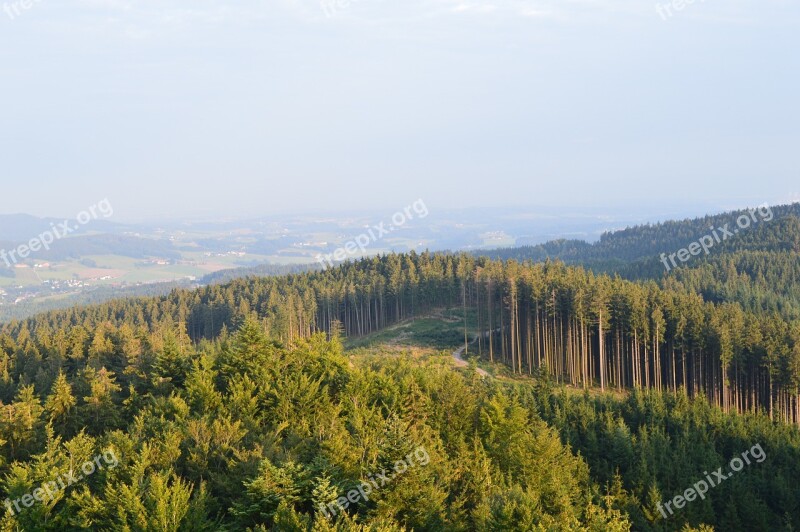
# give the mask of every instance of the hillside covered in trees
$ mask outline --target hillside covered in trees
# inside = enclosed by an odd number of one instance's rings
[[[733,235],[715,242],[714,254],[753,250],[774,251],[800,251],[800,235],[798,231],[800,220],[800,203],[772,206],[767,205],[696,218],[636,226],[604,233],[598,241],[591,244],[581,240],[559,240],[534,246],[521,246],[478,253],[498,259],[532,260],[538,262],[548,260],[559,260],[568,264],[612,268],[638,262],[643,269],[662,254],[677,250],[709,233],[724,226],[735,232],[739,217],[751,218],[748,224]]]
[[[4,325],[0,331],[0,500],[9,500],[0,530],[52,529],[159,530],[669,530],[709,526],[719,530],[793,530],[800,526],[800,494],[794,487],[800,466],[800,327],[792,302],[797,289],[796,218],[775,216],[764,228],[781,228],[767,246],[719,250],[699,263],[656,279],[628,280],[557,262],[501,261],[467,255],[414,253],[365,259],[330,270],[243,279],[155,298],[131,299],[49,313]],[[371,346],[344,353],[340,339],[368,337],[448,308],[463,318],[463,345],[488,368],[505,368],[496,378],[453,368],[449,352],[430,350],[405,355]],[[757,444],[766,457],[671,515],[664,514],[662,504]],[[43,502],[17,509],[27,493],[105,452],[113,452],[119,465],[102,468]],[[395,471],[392,481],[378,486],[375,473]],[[372,491],[346,498],[365,481]],[[392,468],[406,461],[402,474]]]
[[[550,260],[581,266],[598,274],[605,273],[636,281],[655,280],[662,288],[700,294],[707,302],[734,302],[751,311],[767,313],[778,312],[791,319],[800,319],[798,282],[800,270],[800,202],[795,204],[736,211],[701,218],[633,227],[605,234],[594,244],[576,240],[559,240],[540,245],[483,251],[479,255],[500,260],[543,262]],[[668,260],[667,255],[703,238],[714,239],[708,254],[704,251],[675,267]],[[748,219],[746,228],[739,228],[739,221]],[[734,235],[724,235],[723,227]]]

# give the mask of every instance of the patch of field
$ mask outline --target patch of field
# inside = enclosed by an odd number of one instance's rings
[[[75,274],[82,280],[98,279],[102,277],[110,277],[115,280],[120,278],[126,274],[125,270],[113,269],[87,268]]]
[[[33,284],[40,284],[41,282],[37,276],[37,272],[31,267],[20,268],[15,266],[14,270],[16,277],[10,280],[9,286],[27,286]]]
[[[315,260],[312,258],[297,256],[247,254],[242,256],[232,255],[225,255],[219,256],[215,254],[211,256],[206,256],[205,252],[191,251],[183,251],[182,254],[185,260],[194,262],[197,267],[201,269],[206,273],[211,273],[222,270],[254,265],[253,263],[294,264],[304,264]],[[297,253],[296,248],[292,253]]]
[[[74,291],[74,292],[55,294],[55,295],[40,297],[35,300],[39,303],[43,303],[60,301],[67,300],[72,297],[79,294],[79,291]]]

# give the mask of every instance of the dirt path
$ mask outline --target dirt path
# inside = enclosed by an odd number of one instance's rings
[[[453,356],[457,367],[468,367],[469,363],[463,359],[463,354],[467,346],[461,346],[461,347],[453,353]],[[484,377],[488,377],[489,375],[486,371],[478,367],[476,370],[478,374]],[[478,339],[476,338],[470,343],[473,343]]]

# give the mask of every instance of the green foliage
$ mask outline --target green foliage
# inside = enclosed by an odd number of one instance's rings
[[[749,269],[749,280],[730,270],[712,303],[689,291],[705,286],[723,264],[706,263],[703,273],[677,273],[673,281],[634,283],[559,264],[522,265],[461,256],[413,253],[367,259],[332,270],[268,279],[253,278],[148,300],[122,301],[45,315],[4,326],[0,335],[0,501],[23,496],[57,474],[112,448],[120,459],[119,467],[96,472],[47,502],[1,517],[0,530],[304,530],[325,531],[610,530],[797,529],[800,525],[800,496],[794,486],[800,473],[797,396],[800,391],[800,325],[790,319],[788,300],[795,295],[789,262],[768,270],[755,249],[736,249],[734,269]],[[506,368],[505,378],[492,379],[450,368],[450,356],[411,357],[366,346],[358,357],[344,351],[341,336],[351,346],[398,323],[418,343],[440,347],[463,345],[465,328],[469,334],[469,351]],[[656,507],[757,442],[768,456],[668,519],[662,519]],[[342,510],[335,502],[423,446],[430,462],[413,466]],[[774,292],[749,299],[742,286],[773,284]],[[595,393],[598,384],[615,393]]]
[[[148,380],[130,380],[127,397],[112,371],[91,366],[57,369],[44,408],[32,386],[22,386],[11,408],[21,423],[4,433],[1,495],[18,498],[51,479],[54,472],[67,471],[111,448],[119,458],[118,467],[102,469],[60,492],[56,498],[4,518],[3,526],[50,530],[272,530],[466,530],[514,526],[586,528],[604,526],[628,529],[625,515],[606,508],[582,458],[573,454],[518,395],[443,369],[438,360],[415,362],[405,358],[375,359],[355,366],[343,356],[340,341],[319,336],[296,340],[295,347],[283,347],[267,338],[258,328],[246,323],[233,337],[203,347],[204,355],[186,347],[184,356],[193,363],[171,387],[152,386]],[[79,426],[85,430],[65,442],[44,421]],[[334,504],[366,483],[367,495],[343,510]],[[183,373],[182,366],[156,364],[163,378],[171,378],[165,367]],[[134,414],[128,419],[120,414],[127,409]],[[268,364],[259,368],[252,360]]]

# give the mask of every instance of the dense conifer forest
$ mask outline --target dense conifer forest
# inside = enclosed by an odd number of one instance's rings
[[[640,263],[643,267],[652,264],[661,253],[674,251],[720,227],[726,227],[732,231],[736,230],[738,217],[745,216],[751,219],[746,229],[736,232],[734,236],[715,242],[714,254],[751,250],[780,251],[800,251],[800,203],[784,205],[755,207],[697,218],[636,226],[617,231],[604,233],[596,243],[590,244],[581,240],[558,240],[535,246],[522,246],[478,253],[492,258],[543,261],[547,259],[563,261],[568,264],[577,264],[608,269],[631,263]]]
[[[800,470],[800,323],[797,314],[799,224],[794,207],[773,208],[775,218],[674,272],[648,274],[646,253],[680,247],[731,216],[627,230],[593,246],[558,243],[541,249],[570,249],[589,254],[585,266],[538,260],[534,253],[504,261],[465,254],[407,253],[363,259],[330,270],[241,279],[155,298],[128,299],[44,314],[0,328],[0,502],[6,500],[0,530],[556,530],[794,530],[800,527],[800,493],[795,486]],[[341,339],[362,339],[443,309],[463,317],[463,335],[448,349],[399,354],[376,347],[344,352]],[[702,499],[666,515],[661,505],[756,444],[767,457],[717,486]],[[429,457],[342,506],[328,504],[423,451]],[[61,473],[93,460],[97,470],[51,496],[26,497]],[[454,370],[449,352],[460,345],[493,373],[485,378],[472,369]],[[113,468],[95,458],[105,452],[119,459]],[[610,273],[607,260],[623,257]]]

